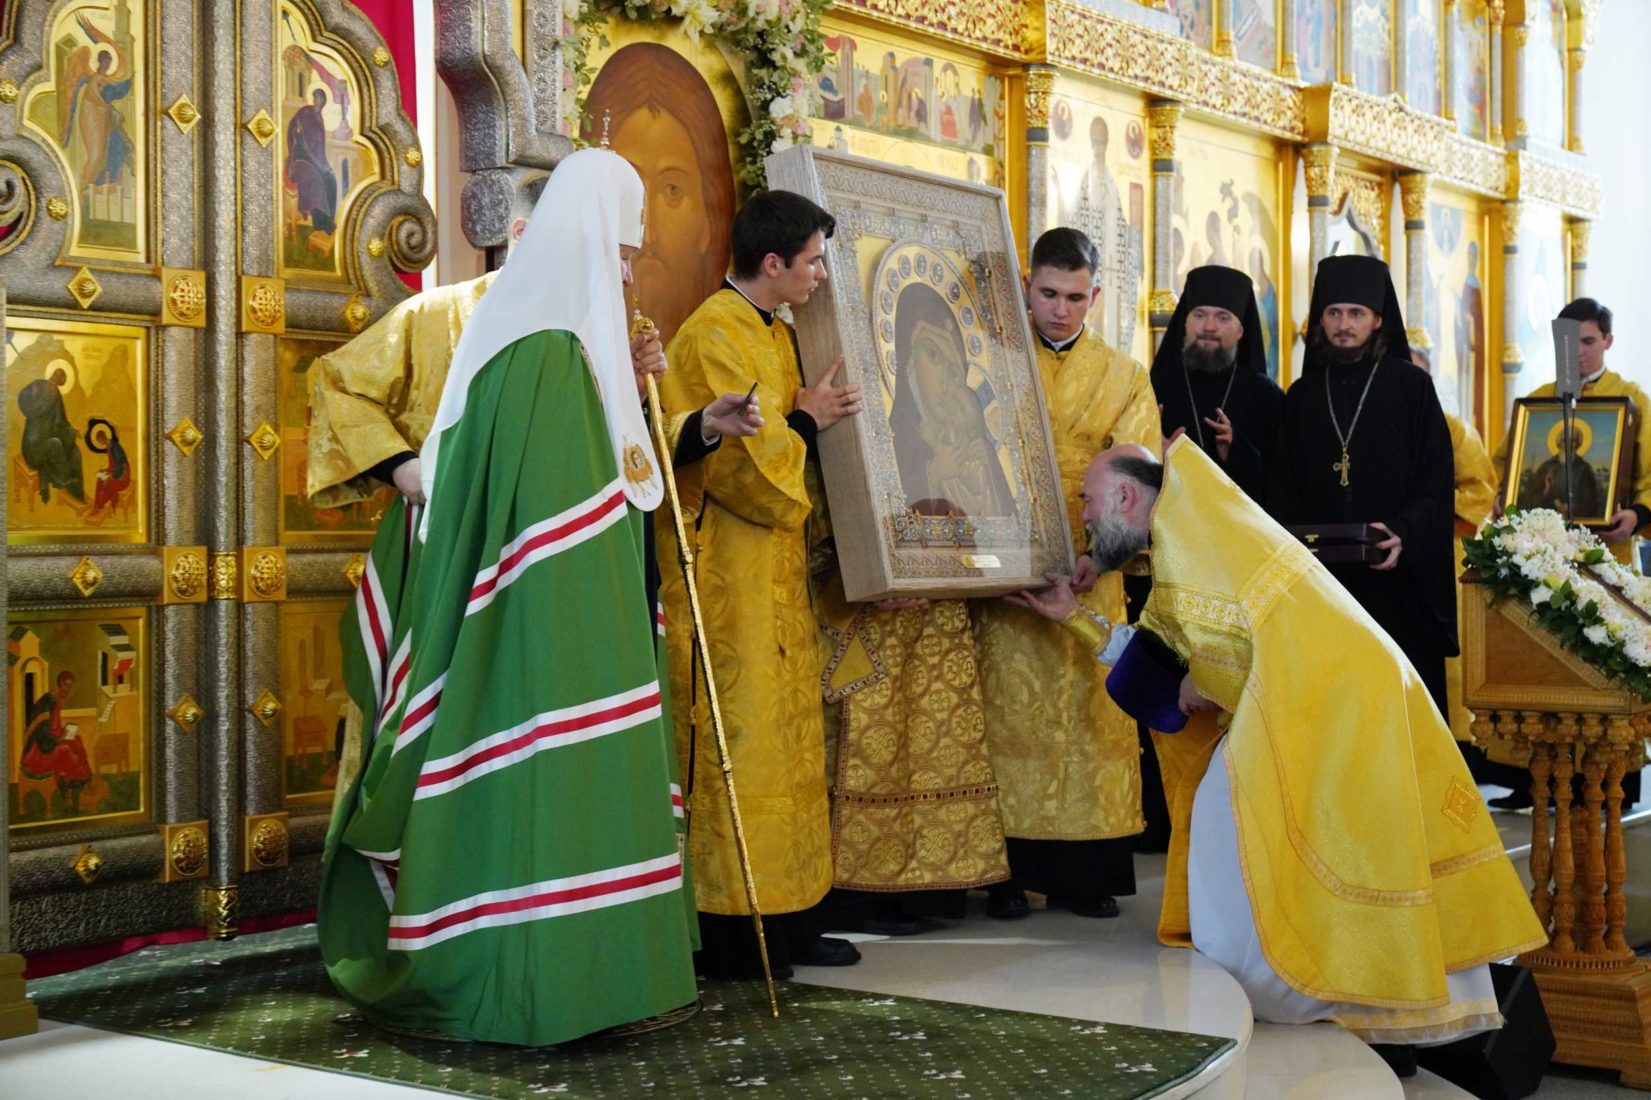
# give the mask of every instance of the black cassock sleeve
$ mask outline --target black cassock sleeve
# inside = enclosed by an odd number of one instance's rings
[[[1410,454],[1407,501],[1394,516],[1383,521],[1404,541],[1399,566],[1410,575],[1437,621],[1446,656],[1457,654],[1455,587],[1456,560],[1454,526],[1454,460],[1449,429],[1430,379],[1425,385],[1410,385],[1411,397],[1407,411],[1416,427],[1416,443]]]
[[[1301,452],[1302,412],[1300,408],[1302,379],[1298,378],[1289,393],[1283,395],[1280,404],[1280,421],[1274,450],[1268,465],[1265,505],[1275,520],[1286,527],[1307,522],[1304,517],[1305,503],[1297,475]]]
[[[1266,506],[1270,491],[1271,464],[1278,447],[1280,431],[1284,413],[1285,395],[1270,379],[1256,377],[1247,385],[1241,420],[1229,413],[1234,425],[1234,438],[1223,470],[1253,499]]]

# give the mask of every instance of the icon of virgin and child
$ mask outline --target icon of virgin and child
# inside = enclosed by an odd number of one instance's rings
[[[908,508],[922,515],[982,518],[1014,516],[1015,502],[985,412],[994,397],[989,380],[970,385],[970,363],[958,314],[937,289],[924,282],[910,282],[900,290],[894,309],[895,395],[889,418],[899,475]]]

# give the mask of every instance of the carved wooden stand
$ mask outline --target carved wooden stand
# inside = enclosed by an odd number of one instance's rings
[[[1533,906],[1551,933],[1548,946],[1520,957],[1536,978],[1557,1041],[1556,1061],[1616,1070],[1624,1086],[1651,1089],[1651,965],[1635,956],[1624,935],[1626,864],[1621,819],[1623,774],[1643,760],[1642,744],[1651,720],[1635,699],[1558,645],[1522,608],[1509,602],[1491,607],[1484,588],[1470,584],[1464,592],[1465,699],[1474,710],[1473,737],[1483,747],[1495,740],[1529,753],[1533,804],[1530,862]]]

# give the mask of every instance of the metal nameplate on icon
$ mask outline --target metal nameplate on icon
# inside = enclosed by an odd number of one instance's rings
[[[960,556],[959,561],[965,568],[978,569],[996,569],[1001,568],[1001,563],[998,557],[994,555],[965,554]]]

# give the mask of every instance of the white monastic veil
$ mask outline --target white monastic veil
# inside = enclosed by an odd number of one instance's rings
[[[637,391],[630,355],[619,247],[641,245],[644,186],[633,167],[615,152],[587,148],[569,155],[553,170],[520,241],[468,320],[454,353],[432,428],[421,451],[421,480],[427,500],[434,502],[442,438],[462,417],[471,385],[485,365],[510,344],[541,331],[565,330],[575,334],[583,348],[600,395],[625,496],[636,507],[650,511],[659,505],[664,487]],[[425,507],[419,536],[423,539],[431,508]]]

